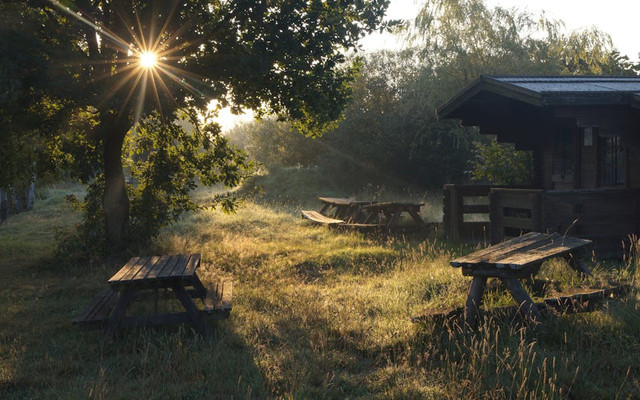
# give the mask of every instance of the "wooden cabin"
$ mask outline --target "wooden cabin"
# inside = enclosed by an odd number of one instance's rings
[[[525,189],[492,187],[487,185],[446,185],[445,190],[445,231],[455,237],[481,239],[484,235],[494,243],[529,230],[559,232],[594,240],[598,255],[622,254],[624,242],[629,242],[629,235],[640,235],[640,76],[591,77],[558,76],[552,77],[498,76],[482,76],[436,110],[441,119],[459,119],[463,125],[479,127],[480,133],[495,135],[500,142],[513,142],[517,149],[531,151],[534,159],[533,186]],[[489,213],[489,223],[473,222],[464,214],[477,214],[483,212]]]

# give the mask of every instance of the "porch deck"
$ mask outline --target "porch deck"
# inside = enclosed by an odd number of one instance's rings
[[[623,242],[629,242],[629,235],[640,235],[640,189],[590,189],[548,190],[528,188],[500,187],[485,185],[445,185],[444,194],[444,230],[448,237],[461,240],[488,241],[493,244],[531,231],[546,232],[556,232],[594,241],[594,250],[598,256],[619,256],[623,254]]]

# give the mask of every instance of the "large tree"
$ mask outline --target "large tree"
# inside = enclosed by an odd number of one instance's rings
[[[59,118],[58,133],[65,132],[67,141],[56,138],[56,143],[69,143],[73,154],[86,161],[78,174],[89,180],[101,174],[90,170],[96,161],[101,165],[104,191],[102,199],[107,239],[114,245],[122,245],[130,208],[123,170],[123,148],[134,127],[149,118],[169,124],[174,123],[178,112],[185,112],[193,117],[197,111],[204,114],[210,101],[215,100],[219,106],[231,106],[236,110],[247,108],[263,113],[274,113],[296,122],[296,126],[306,134],[316,134],[339,117],[349,93],[348,84],[354,71],[344,65],[346,51],[355,47],[362,36],[380,26],[388,0],[171,0],[164,1],[108,0],[49,1],[32,0],[25,2],[10,2],[3,5],[3,21],[15,21],[6,29],[16,35],[27,35],[39,44],[25,47],[20,41],[4,42],[17,57],[31,58],[29,47],[41,47],[47,70],[51,80],[46,83],[23,80],[22,97],[29,97],[56,81],[61,90],[52,90],[56,100],[44,94],[22,101],[32,108],[40,101],[61,105],[55,110],[69,110],[65,118]],[[233,159],[232,152],[211,152],[218,157],[218,180],[226,183],[225,157]],[[217,137],[220,130],[214,125],[205,130],[205,136]],[[20,31],[29,27],[25,20],[35,21],[36,31]],[[204,141],[198,146],[191,146],[192,153],[198,152]]]

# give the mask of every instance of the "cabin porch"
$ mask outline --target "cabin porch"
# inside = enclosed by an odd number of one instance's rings
[[[443,227],[446,235],[453,239],[495,243],[532,231],[565,233],[575,237],[593,240],[595,253],[600,256],[621,256],[624,251],[623,242],[628,245],[630,235],[640,235],[640,189],[612,188],[549,190],[534,188],[510,187],[487,185],[459,185],[449,184],[444,187]]]

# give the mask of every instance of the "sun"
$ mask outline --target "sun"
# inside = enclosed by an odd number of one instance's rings
[[[151,51],[144,51],[139,54],[139,61],[140,65],[142,68],[151,69],[157,66],[158,62],[158,57],[156,53]]]

